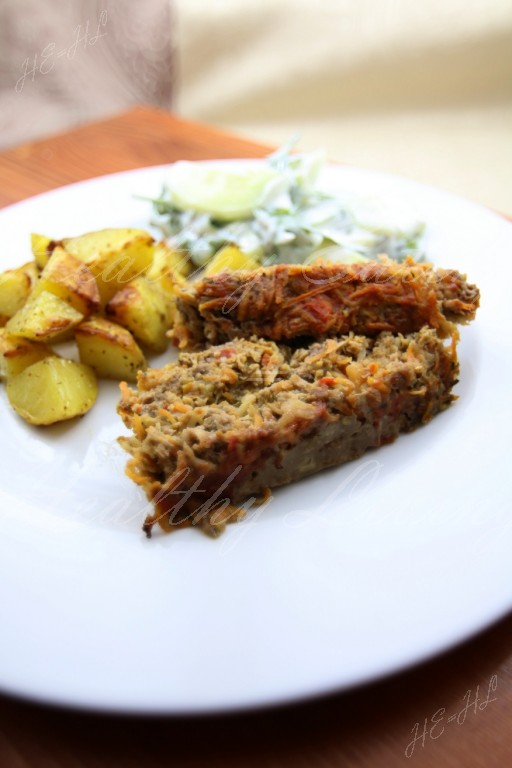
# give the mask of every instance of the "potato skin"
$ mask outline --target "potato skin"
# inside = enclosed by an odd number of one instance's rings
[[[0,325],[5,325],[7,321],[21,309],[27,300],[37,279],[37,269],[33,261],[14,269],[9,269],[0,274]]]
[[[35,342],[18,336],[10,335],[3,327],[0,331],[0,379],[4,378],[7,379],[22,372],[25,368],[46,357],[55,355],[55,352],[49,347],[42,343]]]
[[[54,356],[46,358],[29,366],[7,381],[6,390],[10,404],[19,415],[29,423],[35,425],[48,425],[74,418],[87,412],[95,402],[98,392],[96,377],[90,368],[80,363]]]
[[[174,307],[174,299],[143,277],[139,277],[129,283],[114,295],[107,305],[105,310],[107,315],[131,331],[138,341],[150,350],[157,353],[162,352],[167,348],[168,342],[167,332],[170,328]]]
[[[176,283],[184,283],[193,271],[193,266],[188,257],[179,251],[171,248],[163,242],[154,244],[152,261],[147,271],[146,276],[148,281],[156,285],[169,294],[174,295]]]
[[[86,317],[98,311],[100,304],[100,294],[96,280],[90,268],[76,257],[68,253],[60,247],[55,247],[42,272],[39,280],[32,294],[36,294],[46,291],[52,293]]]
[[[145,274],[152,262],[154,242],[152,236],[144,230],[129,228],[99,230],[76,237],[62,239],[61,243],[65,250],[76,257],[88,266],[96,278],[101,298],[102,308],[113,295],[128,282],[137,276]]]
[[[45,342],[62,340],[62,335],[71,330],[81,322],[84,316],[66,302],[49,292],[44,290],[31,295],[24,305],[6,324],[6,328],[9,333],[31,340]]]
[[[41,270],[46,264],[57,242],[44,235],[36,233],[31,233],[31,249],[37,268]]]
[[[75,332],[75,336],[80,356],[80,360],[91,367],[96,373],[98,377],[117,380],[135,381],[137,371],[147,367],[146,359],[142,351],[129,331],[117,324],[100,316],[95,316],[85,321],[78,326]]]

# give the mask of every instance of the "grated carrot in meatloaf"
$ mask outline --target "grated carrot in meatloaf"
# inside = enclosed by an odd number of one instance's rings
[[[217,344],[230,339],[255,336],[284,342],[303,337],[337,336],[351,332],[373,336],[381,332],[408,333],[417,331],[425,325],[437,330],[441,337],[451,336],[454,323],[466,323],[474,317],[479,301],[479,288],[468,283],[463,275],[454,270],[435,270],[429,265],[415,263],[411,258],[401,265],[384,258],[380,263],[295,265],[285,264],[245,272],[235,271],[214,275],[180,288],[177,299],[177,313],[172,336],[177,346],[184,349],[208,343]]]
[[[167,530],[192,525],[216,535],[230,519],[238,519],[241,505],[267,495],[269,490],[326,468],[357,458],[367,450],[392,441],[401,433],[417,428],[450,404],[458,370],[454,336],[451,343],[444,343],[433,329],[425,328],[409,335],[382,333],[373,338],[351,333],[295,349],[256,337],[234,340],[202,351],[181,353],[177,362],[139,373],[136,389],[124,385],[118,411],[133,435],[119,440],[131,456],[127,466],[127,474],[144,489],[154,504],[154,513],[148,516],[143,527],[149,535],[156,522]]]

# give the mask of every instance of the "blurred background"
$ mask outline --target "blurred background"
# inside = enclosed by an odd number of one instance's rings
[[[0,145],[5,148],[97,118],[106,117],[138,103],[154,104],[190,119],[205,122],[261,142],[277,145],[299,130],[303,149],[323,148],[332,160],[412,177],[447,189],[501,211],[512,213],[512,0],[314,0],[147,0],[143,3],[127,0],[2,0],[0,7]]]

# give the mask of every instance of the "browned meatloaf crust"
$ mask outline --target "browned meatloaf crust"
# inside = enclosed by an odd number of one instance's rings
[[[450,403],[458,369],[454,340],[443,344],[435,330],[425,328],[409,335],[383,333],[374,338],[351,334],[318,342],[297,351],[262,339],[238,340],[197,352],[182,352],[177,363],[139,373],[137,390],[122,384],[123,395],[118,411],[134,436],[121,438],[121,443],[131,455],[127,469],[129,476],[143,487],[156,508],[144,525],[147,533],[157,521],[166,529],[193,524],[215,533],[222,529],[228,517],[237,518],[236,506],[262,496],[271,488],[286,484],[317,471],[358,457],[367,450],[392,441],[402,432],[409,431],[426,422]]]
[[[411,333],[426,325],[436,329],[441,336],[451,336],[453,322],[463,323],[473,319],[480,298],[477,287],[467,283],[465,277],[452,270],[434,270],[428,265],[421,265],[409,260],[400,265],[384,258],[380,263],[352,264],[282,265],[243,272],[228,272],[205,278],[180,291],[177,301],[177,317],[173,333],[174,342],[181,348],[220,343],[235,338],[256,336],[277,341],[303,337],[335,336],[351,332],[374,336],[383,331]]]

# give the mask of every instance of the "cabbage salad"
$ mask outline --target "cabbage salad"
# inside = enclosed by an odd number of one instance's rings
[[[233,244],[262,266],[283,263],[309,263],[320,257],[333,261],[358,262],[373,260],[382,253],[399,262],[409,255],[419,262],[423,258],[420,241],[425,226],[410,212],[380,200],[355,200],[350,203],[317,187],[317,180],[325,160],[322,153],[293,153],[294,139],[258,163],[241,161],[234,164],[179,161],[170,168],[167,180],[159,198],[150,199],[158,218],[151,223],[157,226],[172,247],[185,251],[196,267],[204,267],[223,246]]]

